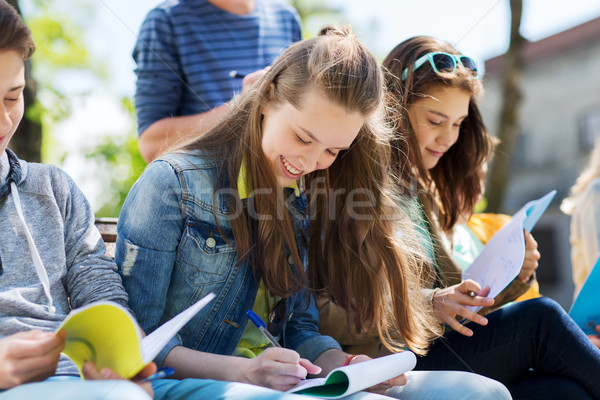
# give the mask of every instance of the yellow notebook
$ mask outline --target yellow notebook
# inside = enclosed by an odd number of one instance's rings
[[[81,374],[83,365],[88,361],[92,361],[100,369],[106,367],[110,368],[124,378],[129,379],[133,377],[155,358],[173,336],[194,316],[209,302],[216,296],[212,292],[162,325],[145,338],[134,317],[124,307],[112,302],[96,302],[72,311],[63,322],[56,331],[64,330],[67,332],[66,343],[63,353],[75,363]]]

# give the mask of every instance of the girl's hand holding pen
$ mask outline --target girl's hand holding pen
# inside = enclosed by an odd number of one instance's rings
[[[261,354],[257,357],[252,359],[246,359],[251,362],[244,369],[245,381],[254,384],[271,388],[278,390],[285,391],[291,388],[307,377],[307,374],[317,374],[321,372],[321,368],[313,364],[309,361],[301,358],[297,352],[282,347],[267,329],[266,325],[262,319],[250,309],[246,313],[250,320],[263,334],[273,347],[268,348]]]
[[[292,350],[279,347],[270,347],[257,357],[250,359],[243,359],[242,373],[243,377],[241,381],[266,387],[282,391],[288,390],[306,378],[307,374],[317,374],[321,372],[321,368],[313,364],[308,360],[300,358],[299,354]]]

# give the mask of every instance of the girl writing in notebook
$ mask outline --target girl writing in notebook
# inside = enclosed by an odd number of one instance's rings
[[[515,399],[570,398],[600,398],[600,389],[596,376],[600,366],[600,353],[558,304],[546,297],[513,304],[498,311],[482,315],[523,293],[532,281],[538,258],[532,238],[526,233],[527,251],[522,269],[513,282],[495,299],[486,297],[489,288],[481,288],[474,280],[461,281],[461,269],[451,258],[444,233],[452,227],[462,213],[472,210],[481,191],[480,169],[491,154],[491,142],[477,106],[477,96],[481,91],[478,67],[472,59],[461,54],[448,43],[428,37],[416,37],[399,44],[382,63],[388,72],[387,81],[393,120],[397,128],[392,165],[397,176],[402,177],[398,187],[409,187],[406,197],[414,199],[409,210],[426,254],[426,263],[435,270],[427,291],[439,322],[446,324],[449,328],[443,338],[435,340],[426,356],[418,360],[416,370],[469,370],[505,383]],[[349,336],[340,330],[338,311],[329,304],[321,309],[322,331],[341,338]],[[345,350],[377,356],[387,351],[377,341],[364,338],[349,338]],[[469,310],[467,306],[487,307],[477,314]],[[463,326],[459,319],[471,321]]]
[[[204,295],[214,291],[217,297],[180,332],[157,358],[157,363],[174,367],[179,378],[198,377],[247,382],[286,391],[310,374],[326,373],[336,367],[366,360],[368,356],[349,356],[333,338],[318,333],[318,314],[310,290],[322,292],[355,314],[352,323],[359,329],[374,327],[389,347],[400,348],[389,332],[399,331],[412,351],[422,354],[440,330],[419,290],[421,278],[408,237],[401,242],[396,234],[407,221],[393,194],[389,175],[390,133],[382,122],[383,74],[373,55],[346,29],[327,28],[320,36],[295,44],[286,50],[249,92],[242,95],[225,118],[210,131],[151,163],[129,194],[119,218],[116,260],[130,296],[130,305],[147,333]],[[422,385],[421,396],[438,389],[439,398],[447,398],[454,384],[458,398],[476,398],[481,392],[507,395],[506,389],[497,383],[472,374],[456,373],[440,388],[435,373],[429,385]],[[246,316],[248,309],[268,320],[269,331],[280,339],[283,348],[266,348],[269,344]],[[407,382],[402,375],[374,389],[382,389]]]

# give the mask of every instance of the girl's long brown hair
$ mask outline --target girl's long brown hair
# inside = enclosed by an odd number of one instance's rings
[[[415,61],[425,54],[432,52],[444,52],[459,55],[458,51],[446,42],[425,36],[417,36],[402,42],[393,49],[383,62],[383,67],[387,71],[386,80],[391,108],[390,118],[395,122],[397,139],[394,144],[393,167],[396,173],[404,178],[403,182],[409,182],[427,190],[440,209],[439,221],[442,229],[446,231],[452,228],[461,214],[472,212],[480,194],[483,190],[479,172],[485,163],[491,157],[494,145],[493,138],[489,133],[485,126],[477,104],[477,97],[483,91],[481,81],[473,76],[471,72],[459,65],[454,72],[437,74],[427,62],[413,72]],[[408,108],[420,99],[426,96],[429,91],[439,87],[460,88],[471,95],[467,116],[461,125],[458,140],[444,155],[433,169],[427,171],[422,166],[418,144],[408,117]],[[403,82],[401,78],[405,69],[409,69]]]
[[[383,124],[382,111],[384,78],[376,59],[347,28],[325,28],[318,37],[298,42],[286,50],[249,92],[244,94],[224,119],[209,132],[180,147],[175,151],[199,150],[214,157],[222,167],[219,184],[237,190],[238,175],[243,159],[249,181],[255,190],[249,201],[254,211],[250,213],[243,207],[236,190],[230,191],[233,236],[237,247],[238,263],[247,260],[252,268],[260,274],[267,288],[274,296],[286,297],[308,284],[313,291],[329,297],[347,311],[348,318],[359,331],[375,328],[387,347],[397,350],[402,346],[395,332],[400,332],[406,344],[418,353],[423,353],[432,337],[437,334],[431,327],[437,326],[429,306],[425,304],[420,292],[422,272],[407,233],[401,242],[398,238],[398,231],[412,231],[407,217],[401,214],[391,189],[393,185],[389,173],[391,131]],[[262,151],[262,110],[267,103],[280,104],[287,102],[301,110],[307,90],[317,90],[332,102],[350,112],[358,112],[368,119],[349,150],[341,151],[329,169],[316,171],[305,176],[307,211],[310,220],[308,278],[299,256],[289,215],[285,211],[284,202],[268,161]],[[293,255],[294,263],[288,265],[286,249]]]

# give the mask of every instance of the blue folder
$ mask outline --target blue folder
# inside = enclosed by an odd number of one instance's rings
[[[600,325],[600,257],[599,257],[583,286],[574,303],[569,313],[571,317],[581,328],[587,335],[598,334],[594,329],[595,325]]]

